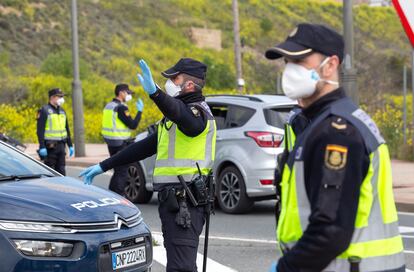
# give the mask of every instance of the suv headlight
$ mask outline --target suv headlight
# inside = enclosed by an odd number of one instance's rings
[[[70,243],[60,242],[47,241],[25,240],[13,240],[14,243],[19,251],[25,255],[29,256],[44,257],[67,257],[71,255],[73,250],[74,245]]]
[[[71,233],[71,231],[69,228],[65,228],[60,226],[56,226],[49,224],[24,223],[12,222],[8,222],[0,221],[0,229],[2,229],[12,231],[21,231],[42,232],[63,233]]]

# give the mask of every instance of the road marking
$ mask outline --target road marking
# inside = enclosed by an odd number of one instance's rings
[[[227,241],[246,242],[254,243],[273,244],[278,244],[278,242],[274,240],[268,240],[244,238],[232,237],[214,236],[210,235],[209,238],[209,240],[222,240]],[[152,234],[159,235],[163,235],[161,234],[163,233],[159,232],[152,231]],[[205,237],[204,235],[200,235],[200,238],[204,239]]]
[[[399,215],[405,215],[410,216],[414,216],[414,213],[406,212],[398,212]]]
[[[160,233],[156,233],[152,232],[153,239],[159,244],[158,246],[154,246],[153,249],[153,259],[165,267],[167,263],[166,251],[163,245],[163,237]],[[238,270],[235,270],[229,267],[223,265],[209,258],[207,258],[207,271],[214,272],[218,271],[223,272],[235,272]],[[199,253],[197,253],[197,266],[199,271],[202,269],[203,265],[203,255]]]
[[[399,232],[402,233],[414,233],[414,228],[412,227],[399,226]]]

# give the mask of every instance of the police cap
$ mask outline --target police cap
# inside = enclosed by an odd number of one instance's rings
[[[56,96],[60,96],[63,97],[64,95],[64,94],[60,88],[54,88],[48,91],[49,98],[56,95]]]
[[[117,84],[114,91],[115,91],[115,95],[118,96],[121,91],[125,91],[129,94],[133,94],[133,91],[129,88],[128,84],[120,83],[121,84]]]
[[[189,58],[181,58],[174,66],[166,70],[161,73],[164,77],[169,78],[173,78],[178,75],[178,74],[183,73],[193,76],[200,79],[205,80],[207,70],[207,66],[203,63],[193,59]]]
[[[327,56],[337,55],[341,63],[344,56],[344,44],[343,37],[335,31],[330,28],[323,25],[303,23],[297,26],[290,34],[285,41],[266,51],[265,56],[269,59],[277,59],[283,57],[294,59],[301,59],[315,52],[317,52]]]

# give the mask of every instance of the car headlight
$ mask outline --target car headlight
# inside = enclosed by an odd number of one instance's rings
[[[7,222],[1,222],[0,220],[0,229],[2,229],[12,231],[22,231],[41,232],[45,232],[66,233],[70,233],[72,229],[62,227],[60,226],[55,226],[51,224],[43,224],[29,223]]]
[[[29,256],[44,257],[67,257],[71,255],[73,250],[74,245],[70,243],[60,242],[47,241],[25,240],[13,240],[18,250],[25,255]]]

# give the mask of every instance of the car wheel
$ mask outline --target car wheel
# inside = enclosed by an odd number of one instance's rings
[[[220,173],[218,181],[217,192],[217,200],[220,207],[224,212],[229,213],[244,213],[250,210],[253,206],[254,202],[247,197],[246,191],[245,182],[240,172],[236,167],[232,166],[228,166]]]
[[[127,179],[127,184],[125,188],[125,195],[127,199],[134,203],[147,203],[152,199],[153,192],[149,191],[145,188],[145,178],[140,165],[137,163],[129,166],[128,170]]]

